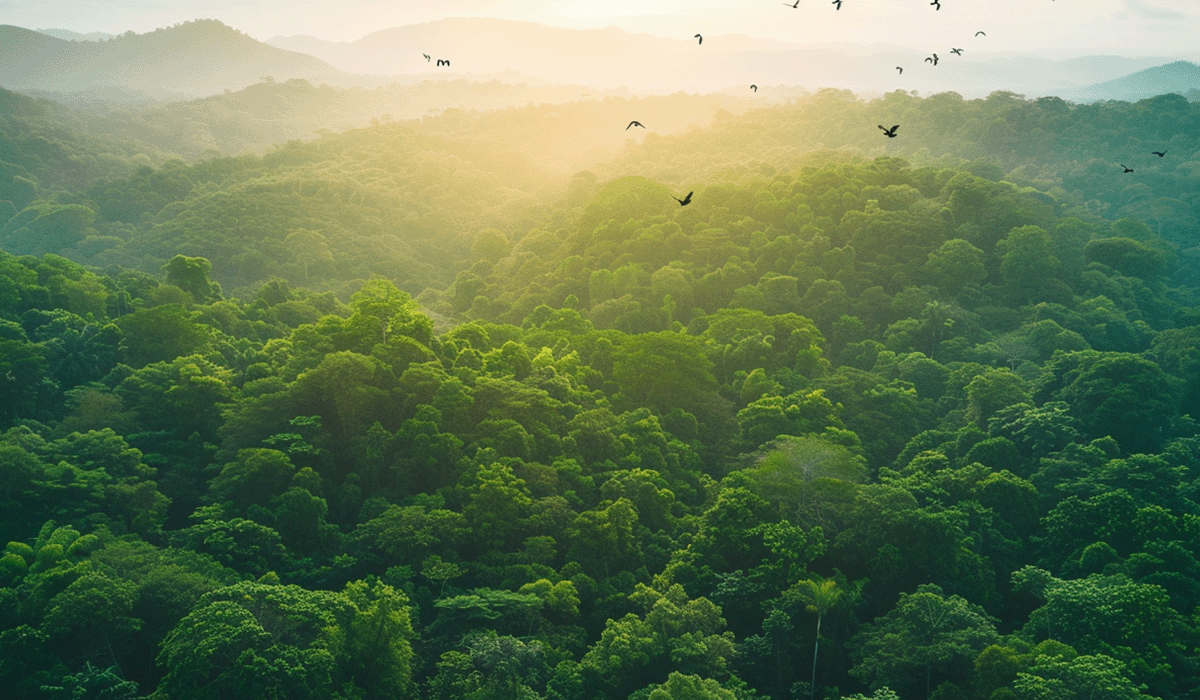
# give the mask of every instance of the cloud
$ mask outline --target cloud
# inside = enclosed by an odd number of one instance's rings
[[[1125,0],[1125,4],[1131,11],[1139,16],[1149,19],[1156,20],[1181,20],[1186,19],[1186,15],[1180,12],[1150,5],[1142,0]]]

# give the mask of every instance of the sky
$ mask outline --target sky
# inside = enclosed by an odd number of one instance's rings
[[[0,0],[0,23],[32,28],[61,28],[83,33],[97,31],[117,34],[130,30],[140,33],[192,19],[215,18],[262,41],[277,35],[306,34],[329,40],[352,41],[380,29],[453,17],[489,17],[537,22],[559,27],[592,28],[612,26],[666,37],[737,34],[801,43],[894,44],[913,47],[933,40],[986,30],[993,51],[1030,53],[1058,57],[1101,53],[1131,56],[1200,52],[1200,0],[942,0],[939,11],[923,0],[844,0],[840,11],[826,0],[800,0],[796,9],[780,0]]]

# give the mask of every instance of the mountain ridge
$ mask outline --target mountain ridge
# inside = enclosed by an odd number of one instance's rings
[[[1152,67],[1102,82],[1082,87],[1062,97],[1079,101],[1090,102],[1108,100],[1135,101],[1169,93],[1185,93],[1189,90],[1200,89],[1200,66],[1193,62],[1184,60],[1179,60]]]
[[[344,77],[345,73],[318,59],[264,44],[216,20],[195,20],[143,34],[128,32],[105,42],[67,41],[39,32],[10,25],[0,25],[0,84],[9,89],[38,89],[71,92],[98,86],[124,86],[141,90],[158,89],[200,96],[219,93],[225,89],[239,89],[259,81],[265,74],[280,80],[303,78],[317,82]]]

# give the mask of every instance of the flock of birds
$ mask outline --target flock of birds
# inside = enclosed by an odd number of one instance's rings
[[[877,126],[888,139],[896,138],[900,124],[888,128],[881,125]],[[682,199],[672,196],[682,207],[690,203],[694,192],[689,192],[687,196]],[[933,66],[937,66],[940,60],[935,52],[924,60]],[[625,130],[634,127],[647,128],[640,122],[634,119],[626,126]],[[951,47],[950,53],[962,57],[964,49],[957,47]],[[793,3],[783,3],[784,5],[793,9],[798,9],[800,0],[794,0]],[[843,0],[831,0],[837,11],[841,9]],[[940,0],[933,0],[930,4],[937,11],[941,9]],[[703,44],[703,36],[698,33],[693,36],[698,40],[698,46]],[[985,32],[979,30],[974,37],[987,36]],[[755,84],[751,84],[750,89],[756,93],[759,87]],[[903,66],[895,66],[901,76],[904,71]]]
[[[882,125],[878,125],[884,136],[889,139],[896,138],[900,125],[896,124],[889,128]],[[671,195],[681,206],[686,206],[691,203],[694,190],[681,199]],[[933,53],[923,61],[937,67],[940,60],[937,53]],[[625,128],[626,132],[633,127],[646,128],[640,121],[632,120]],[[962,57],[964,49],[957,47],[951,47],[950,53]],[[940,12],[941,6],[941,0],[934,0],[928,4]],[[843,0],[832,0],[831,4],[839,11],[842,7]],[[795,9],[799,8],[800,0],[794,0],[793,4],[784,2],[785,6]],[[446,59],[437,59],[437,66],[450,66],[450,61]],[[1161,151],[1151,151],[1153,155],[1164,158],[1169,149]],[[1125,174],[1133,173],[1134,169],[1130,168],[1123,164],[1119,164]],[[697,32],[694,36],[697,40],[698,46],[703,44],[703,36]],[[977,31],[974,36],[979,37],[988,35],[983,31]],[[759,87],[755,84],[750,84],[750,89],[757,93]],[[898,73],[903,76],[904,67],[896,66]],[[432,60],[430,54],[422,54],[427,62]]]
[[[896,138],[900,124],[888,128],[878,124],[878,127],[888,139]],[[687,196],[682,199],[672,196],[682,207],[690,203],[694,192],[689,192]],[[924,60],[933,66],[937,66],[940,60],[937,53],[933,53]],[[961,57],[965,49],[951,46],[950,53]],[[625,130],[635,127],[646,128],[641,122],[634,120],[628,124]],[[934,7],[935,11],[940,11],[941,7],[940,0],[934,0],[928,4]],[[794,0],[793,3],[783,3],[784,5],[793,9],[798,9],[800,0]],[[841,9],[843,0],[831,0],[837,11]],[[703,36],[698,33],[693,36],[698,40],[698,46],[703,44]],[[987,36],[984,31],[977,31],[974,37]],[[898,74],[903,75],[904,70],[903,66],[896,66]],[[759,87],[755,84],[751,84],[750,89],[756,93]],[[1126,172],[1133,172],[1127,168]]]

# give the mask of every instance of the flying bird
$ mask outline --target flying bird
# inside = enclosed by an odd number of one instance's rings
[[[626,130],[634,126],[645,128],[644,125],[639,122],[640,121],[633,120],[627,125]]]
[[[702,44],[703,38],[701,34],[695,34],[694,37],[698,39],[698,45]]]
[[[979,36],[981,35],[986,36],[986,33],[982,31],[977,31],[979,32],[976,32],[975,36]]]
[[[935,52],[931,57],[927,57],[924,62],[931,62],[935,67],[938,63],[938,57]]]
[[[881,129],[888,138],[894,138],[898,135],[896,132],[900,125],[897,124],[888,129],[881,125],[878,125],[878,128]]]
[[[833,0],[831,4],[832,4],[836,5],[836,9],[841,10],[842,0]]]
[[[754,84],[750,85],[750,87],[753,91],[757,92],[758,87],[757,86],[756,84]]]
[[[963,51],[961,48],[951,48],[951,53],[961,56]]]
[[[1124,173],[1130,173],[1134,172],[1134,170],[1130,168],[1129,168],[1123,164],[1118,164],[1124,169]]]
[[[438,66],[446,65],[447,67],[451,65],[449,60],[438,59],[437,63],[437,67]]]
[[[431,59],[431,56],[427,54],[422,54],[423,56],[427,61],[428,63]]]
[[[1161,152],[1157,151],[1154,151],[1151,153],[1161,158],[1165,156],[1169,149],[1165,149],[1165,150]]]
[[[899,66],[896,66],[896,69],[900,72],[898,73],[902,75],[903,71],[903,68]]]
[[[694,191],[688,193],[684,199],[675,198],[672,194],[672,198],[676,200],[681,206],[685,206],[689,204],[694,193]]]
[[[783,3],[783,4],[793,8],[794,9],[798,8],[798,6],[799,0],[795,0],[797,1],[795,3],[791,5],[787,5],[787,3]]]
[[[932,0],[934,1],[930,3],[931,6],[935,6],[936,10],[940,11],[940,0]]]

